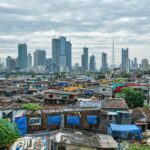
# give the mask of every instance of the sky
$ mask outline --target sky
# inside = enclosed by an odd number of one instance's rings
[[[72,50],[73,64],[77,62],[80,63],[81,61],[81,55],[83,52],[83,47],[85,46],[89,48],[89,56],[93,54],[96,56],[97,68],[99,68],[101,64],[101,53],[105,51],[108,55],[108,63],[111,64],[112,62],[112,40],[116,41],[115,42],[115,62],[117,65],[120,64],[121,58],[121,48],[129,48],[129,55],[132,60],[135,57],[137,57],[140,64],[142,58],[148,58],[149,60],[150,54],[150,0],[0,0],[0,57],[5,58],[8,56],[17,57],[17,47],[18,43],[27,43],[28,47],[28,53],[32,53],[37,49],[45,49],[47,53],[47,57],[51,57],[51,41],[53,37],[66,36],[68,41],[69,39],[72,44]]]

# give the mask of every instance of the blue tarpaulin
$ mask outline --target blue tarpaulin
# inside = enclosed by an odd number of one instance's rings
[[[59,81],[61,82],[57,82],[56,85],[59,86],[63,86],[61,87],[69,85],[69,83],[64,81]]]
[[[131,124],[127,125],[111,124],[108,126],[108,128],[107,132],[113,136],[114,137],[124,139],[140,139],[142,138],[142,134],[140,128],[135,125],[129,125]]]
[[[59,115],[57,116],[48,116],[48,125],[60,125],[61,123],[61,116]]]
[[[86,95],[93,95],[94,94],[94,90],[85,90],[84,93]]]
[[[80,124],[80,120],[79,116],[67,116],[67,124],[70,125],[79,125]]]
[[[15,122],[19,130],[21,136],[25,135],[27,132],[27,118],[25,117],[17,117],[16,119],[15,117]]]
[[[87,123],[91,125],[97,124],[97,116],[87,116]]]

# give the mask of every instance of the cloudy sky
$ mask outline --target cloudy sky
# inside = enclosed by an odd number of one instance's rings
[[[142,58],[148,58],[149,60],[150,54],[150,0],[0,0],[0,57],[4,58],[11,54],[12,58],[17,56],[17,44],[24,42],[28,44],[28,52],[33,53],[37,48],[46,49],[48,57],[51,57],[51,40],[53,37],[66,36],[72,43],[73,59],[73,63],[80,62],[82,52],[82,48],[85,46],[89,47],[89,51],[90,55],[94,54],[96,56],[97,66],[98,68],[100,66],[101,54],[103,51],[108,53],[108,61],[111,65],[112,39],[116,40],[115,41],[115,58],[116,64],[120,64],[121,48],[124,47],[128,47],[130,51],[130,58],[132,59],[136,56],[140,62]]]

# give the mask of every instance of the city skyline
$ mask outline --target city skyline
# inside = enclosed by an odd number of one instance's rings
[[[72,66],[73,68],[77,65],[76,64],[72,65],[72,45],[71,41],[68,41],[66,37],[60,36],[62,37],[57,38],[53,38],[51,42],[52,46],[52,58],[49,58],[46,54],[46,50],[38,49],[35,50],[33,54],[29,53],[27,47],[29,46],[25,43],[19,43],[18,46],[18,55],[14,58],[8,55],[5,61],[6,65],[7,66],[3,67],[3,68],[9,71],[24,71],[31,72],[29,71],[40,72],[53,72],[57,73],[62,72],[71,72],[72,70]],[[110,62],[110,65],[107,61],[107,53],[103,52],[101,54],[101,58],[98,60],[101,60],[101,67],[97,68],[96,56],[93,54],[89,56],[89,50],[87,47],[83,47],[83,52],[81,55],[81,60],[80,70],[81,72],[92,71],[92,72],[99,71],[105,73],[110,70],[114,68]],[[119,66],[114,65],[116,66],[114,67],[119,67],[122,72],[130,73],[130,71],[139,69],[145,71],[149,70],[150,66],[149,62],[147,58],[143,58],[140,64],[140,61],[139,63],[137,57],[134,57],[134,59],[131,59],[129,55],[129,49],[127,48],[122,48],[121,51],[121,61]],[[112,57],[113,55],[113,49],[112,51]],[[114,47],[114,41],[113,43],[112,47],[113,45]],[[115,60],[114,57],[113,60]]]
[[[120,50],[122,47],[130,49],[130,58],[133,59],[135,55],[141,63],[142,58],[148,58],[150,55],[149,49],[150,47],[149,37],[150,33],[149,28],[150,24],[149,19],[149,1],[145,0],[141,2],[137,0],[126,1],[124,0],[118,0],[117,2],[113,0],[88,0],[90,1],[82,0],[75,1],[71,0],[61,0],[43,2],[42,0],[32,0],[29,2],[22,0],[19,1],[15,0],[3,0],[0,4],[1,11],[0,12],[1,19],[0,30],[0,58],[6,58],[10,53],[13,58],[17,55],[17,44],[24,42],[28,44],[28,53],[33,53],[37,49],[46,49],[48,57],[51,57],[51,52],[52,48],[50,42],[53,37],[66,36],[72,43],[73,60],[73,64],[80,61],[80,56],[82,49],[84,46],[89,48],[89,56],[93,54],[96,56],[97,68],[101,67],[99,59],[102,52],[106,52],[108,55],[108,59],[109,65],[111,62],[112,40],[115,39],[115,52],[116,64],[120,64],[121,59],[120,58],[121,54]],[[90,12],[87,17],[87,11],[91,11]]]
[[[66,37],[60,36],[62,37],[57,38],[53,38],[51,42],[52,47],[52,57],[48,57],[47,54],[46,50],[40,49],[36,49],[33,53],[28,53],[28,45],[25,43],[19,43],[18,46],[18,52],[17,56],[13,57],[12,58],[9,54],[5,59],[5,63],[4,63],[6,68],[13,68],[15,62],[17,67],[20,70],[28,69],[26,70],[30,71],[34,68],[31,67],[33,67],[37,70],[39,70],[38,67],[44,66],[46,67],[44,70],[48,67],[51,70],[48,65],[47,63],[53,63],[54,67],[53,65],[54,72],[61,72],[65,71],[70,72],[72,68],[77,62],[74,64],[72,64],[72,45],[71,41],[68,41]],[[108,62],[107,59],[107,53],[103,52],[102,51],[101,56],[98,62],[97,63],[95,54],[89,55],[89,48],[85,47],[83,47],[83,51],[80,56],[80,61],[81,63],[78,62],[82,69],[82,71],[86,71],[91,70],[90,67],[90,62],[91,56],[93,57],[94,55],[95,66],[95,70],[105,72],[109,70],[107,69],[112,69],[112,63]],[[119,51],[121,51],[121,60],[119,65],[115,65],[115,67],[119,67],[122,71],[130,72],[130,69],[135,70],[139,67],[148,70],[145,68],[150,68],[149,60],[146,58],[142,58],[141,63],[136,56],[134,59],[130,59],[129,52],[130,52],[128,48],[123,48]],[[97,65],[101,60],[101,65],[99,69]],[[17,59],[20,57],[22,59]],[[63,67],[62,69],[60,68]]]

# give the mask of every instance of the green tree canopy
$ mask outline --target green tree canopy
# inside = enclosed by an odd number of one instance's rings
[[[123,88],[120,94],[118,94],[118,96],[124,98],[125,99],[127,104],[130,109],[138,107],[143,107],[144,101],[144,96],[141,92],[137,91],[136,91],[132,88],[130,87],[126,87],[128,88]]]
[[[16,141],[19,136],[19,132],[15,124],[8,121],[4,119],[0,119],[0,147],[7,146],[8,146]]]
[[[131,144],[127,150],[150,150],[150,146],[143,145],[137,144]]]
[[[31,110],[38,110],[42,108],[39,104],[29,103],[25,104],[24,103],[21,107],[22,109]]]

